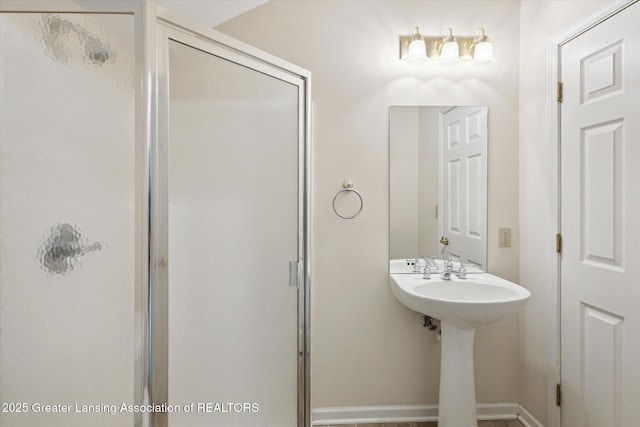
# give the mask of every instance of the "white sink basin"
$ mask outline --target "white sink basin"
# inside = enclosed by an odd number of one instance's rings
[[[529,291],[516,284],[488,273],[468,274],[466,279],[459,279],[453,273],[450,280],[442,280],[437,273],[432,273],[432,279],[423,279],[422,274],[390,273],[390,282],[394,296],[400,302],[408,308],[441,320],[442,344],[438,422],[438,427],[477,427],[473,354],[473,345],[475,329],[479,326],[496,321],[517,311],[531,295]]]
[[[433,274],[431,279],[424,279],[421,274],[390,274],[393,293],[397,300],[409,308],[416,311],[444,321],[448,321],[460,328],[473,328],[496,321],[517,311],[531,295],[529,291],[516,284],[496,276],[487,273],[467,274],[467,279],[460,279],[453,275],[450,280],[441,280],[437,274]]]

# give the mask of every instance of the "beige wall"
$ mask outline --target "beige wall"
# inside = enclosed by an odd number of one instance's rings
[[[440,107],[420,107],[418,114],[419,139],[418,160],[418,198],[418,256],[440,256],[440,250],[443,246],[439,242],[438,219],[435,215],[435,206],[438,202],[439,166],[439,148],[440,142],[439,129]]]
[[[213,1],[195,0],[153,0],[156,4],[173,12],[177,12],[187,17],[210,27],[214,26],[264,3],[269,0],[217,0]]]
[[[437,403],[439,382],[439,342],[417,323],[420,315],[403,307],[393,298],[388,282],[389,229],[388,138],[388,106],[393,105],[487,105],[489,109],[489,270],[512,280],[518,279],[517,137],[519,1],[284,1],[274,0],[216,27],[221,31],[312,71],[313,79],[313,156],[312,403],[313,407],[365,405]],[[492,39],[498,62],[490,68],[463,68],[413,67],[398,61],[398,35],[410,33],[414,25],[420,25],[424,35],[439,34],[450,26],[459,34],[473,34],[483,25]],[[517,353],[517,317],[478,330],[476,345],[477,393],[480,402],[516,401]],[[331,200],[347,177],[364,196],[364,210],[358,218],[348,221],[337,218],[331,208]],[[497,249],[497,227],[513,227],[513,249]]]
[[[553,249],[549,230],[549,214],[548,119],[548,50],[550,38],[571,28],[611,1],[585,1],[540,1],[526,0],[521,2],[520,35],[520,97],[519,150],[520,186],[519,194],[521,242],[520,251],[520,283],[531,291],[532,297],[520,313],[519,378],[518,394],[521,403],[539,420],[547,426],[547,391],[548,357],[548,329],[547,319],[549,251]]]
[[[435,207],[438,203],[439,157],[438,151],[439,141],[439,127],[440,107],[400,106],[391,106],[389,113],[389,158],[390,180],[389,184],[390,208],[389,255],[391,259],[412,258],[440,255],[439,247],[438,220],[435,215]]]
[[[393,207],[390,213],[389,253],[390,259],[417,258],[420,254],[418,246],[418,202],[419,152],[419,109],[415,107],[394,107],[389,113],[390,127],[389,136],[390,140],[389,151],[390,165],[395,165],[392,174],[389,185],[390,193],[390,201]]]

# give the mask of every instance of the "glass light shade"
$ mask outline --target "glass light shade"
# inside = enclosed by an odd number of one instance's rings
[[[450,41],[443,44],[441,51],[441,64],[454,64],[459,62],[459,49],[457,41]]]
[[[426,45],[423,39],[416,39],[411,42],[408,49],[408,54],[406,58],[405,58],[407,62],[422,61],[427,61],[426,49]]]
[[[495,63],[496,61],[493,55],[492,50],[492,46],[491,42],[483,42],[479,43],[475,46],[474,53],[474,63],[481,65],[490,65]]]

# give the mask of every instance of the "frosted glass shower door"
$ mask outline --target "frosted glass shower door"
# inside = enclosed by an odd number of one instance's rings
[[[301,91],[300,86],[232,60],[170,39],[169,45],[168,238],[168,395],[170,405],[194,405],[194,411],[168,414],[170,427],[227,426],[292,427],[298,424],[298,288],[290,285],[289,262],[299,260],[299,186]]]
[[[0,425],[8,427],[133,426],[135,414],[120,411],[121,404],[133,405],[135,396],[135,303],[138,263],[137,201],[134,66],[134,15],[121,13],[23,13],[1,12],[0,17],[0,395]]]

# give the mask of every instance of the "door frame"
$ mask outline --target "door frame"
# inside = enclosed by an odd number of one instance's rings
[[[145,86],[148,90],[146,101],[151,110],[148,117],[150,172],[150,226],[149,230],[150,324],[159,327],[151,328],[148,334],[151,357],[149,361],[149,395],[154,402],[166,402],[168,395],[168,261],[168,221],[166,209],[168,202],[167,186],[168,180],[166,167],[158,170],[157,165],[163,166],[168,145],[168,58],[165,44],[171,39],[188,44],[196,48],[298,86],[299,101],[298,162],[298,301],[297,427],[309,427],[311,422],[310,381],[310,341],[311,207],[311,73],[302,68],[157,5],[150,1],[143,6],[145,39]],[[150,414],[151,427],[162,427],[167,425],[167,414]]]
[[[547,326],[548,345],[547,360],[547,405],[548,427],[561,427],[561,407],[556,405],[556,385],[561,384],[561,305],[560,293],[561,289],[561,254],[556,252],[556,235],[561,233],[561,196],[560,191],[561,185],[560,132],[561,114],[560,105],[557,99],[557,83],[562,81],[561,76],[561,48],[567,43],[640,0],[618,0],[598,10],[579,23],[561,33],[551,37],[548,43],[548,60],[549,68],[547,93],[549,132],[548,137],[549,193],[549,228],[547,236],[548,266],[548,276],[547,316],[549,320]]]

